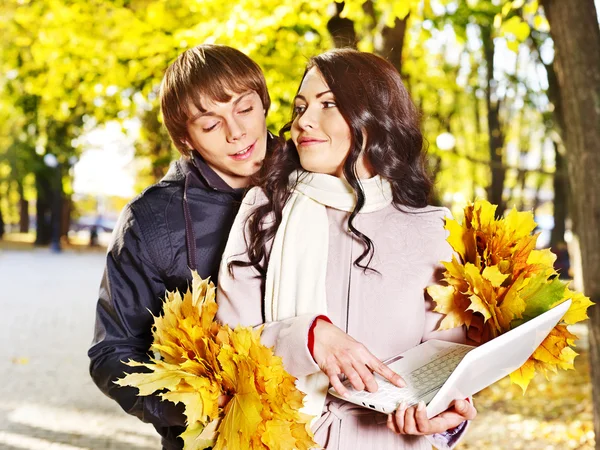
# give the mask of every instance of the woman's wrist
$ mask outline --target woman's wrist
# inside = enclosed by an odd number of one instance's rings
[[[330,319],[327,316],[323,315],[318,315],[314,320],[309,329],[308,336],[308,349],[310,353],[314,360],[314,331],[319,320],[323,320],[327,322],[332,323]]]

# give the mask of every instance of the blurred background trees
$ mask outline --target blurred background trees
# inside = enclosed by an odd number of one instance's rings
[[[568,246],[582,262],[578,281],[593,301],[600,301],[599,172],[600,38],[595,0],[348,0],[342,3],[329,0],[240,0],[226,4],[216,0],[36,0],[4,0],[0,5],[0,150],[0,233],[35,230],[35,244],[59,246],[74,219],[112,201],[117,210],[127,199],[109,198],[98,192],[83,197],[76,190],[75,168],[95,134],[117,129],[130,137],[126,146],[135,156],[136,191],[161,178],[176,155],[161,121],[157,90],[166,67],[184,50],[201,43],[221,43],[239,48],[259,63],[265,72],[273,103],[268,119],[269,128],[276,133],[290,116],[290,105],[308,57],[334,47],[351,46],[385,56],[397,67],[422,114],[432,171],[436,181],[436,202],[451,207],[457,215],[468,200],[482,196],[499,205],[498,214],[513,206],[534,211],[543,235],[540,241],[557,249]],[[592,367],[600,367],[598,333],[592,333]],[[600,329],[600,315],[593,317],[594,330]],[[594,390],[595,405],[600,405],[600,394]]]

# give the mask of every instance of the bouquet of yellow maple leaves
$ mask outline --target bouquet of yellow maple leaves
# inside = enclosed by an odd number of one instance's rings
[[[153,343],[150,350],[159,355],[148,363],[129,361],[124,364],[150,369],[149,373],[132,373],[115,382],[122,386],[131,386],[139,389],[139,395],[150,395],[158,391],[163,400],[184,404],[187,426],[182,436],[185,450],[202,450],[211,446],[213,450],[236,449],[292,449],[307,450],[315,446],[309,426],[312,417],[299,412],[305,395],[295,387],[295,379],[285,371],[280,357],[275,356],[271,350],[260,343],[261,329],[246,327],[229,328],[214,321],[217,310],[214,285],[192,271],[192,288],[183,296],[178,292],[167,292],[162,316],[155,317],[153,331]],[[231,398],[225,407],[219,407],[219,398],[222,394]]]
[[[549,373],[560,369],[572,369],[574,359],[577,354],[573,349],[576,336],[568,331],[567,326],[587,318],[587,308],[593,303],[581,293],[569,290],[566,283],[560,280],[554,268],[555,255],[548,249],[535,250],[538,234],[531,234],[536,226],[532,213],[513,210],[503,219],[495,219],[496,206],[484,200],[479,200],[465,208],[465,217],[462,225],[451,219],[446,219],[446,228],[449,232],[448,241],[456,253],[450,262],[442,262],[445,267],[444,278],[446,285],[434,285],[426,289],[436,303],[435,311],[446,314],[438,329],[447,329],[464,325],[469,327],[476,313],[483,316],[485,332],[492,338],[512,329],[570,298],[573,302],[566,314],[521,368],[510,374],[511,381],[525,390],[537,372],[543,373],[547,378]]]

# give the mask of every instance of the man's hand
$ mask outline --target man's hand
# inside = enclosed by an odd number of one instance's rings
[[[344,374],[355,389],[361,391],[365,389],[370,392],[376,392],[378,387],[373,372],[377,373],[395,385],[402,388],[406,386],[404,380],[376,357],[362,344],[358,342],[333,324],[323,320],[318,320],[314,330],[314,341],[313,356],[320,368],[329,378],[331,384],[340,395],[347,396],[348,391],[339,379],[339,374]]]
[[[395,413],[389,415],[387,425],[390,430],[398,434],[415,435],[429,435],[443,432],[456,427],[466,420],[471,420],[476,417],[477,412],[473,405],[467,400],[455,400],[447,410],[428,420],[425,403],[421,402],[408,408],[403,403],[399,406]]]

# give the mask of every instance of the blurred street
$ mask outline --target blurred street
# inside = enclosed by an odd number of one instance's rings
[[[116,403],[104,396],[96,387],[89,376],[87,350],[92,338],[96,298],[104,263],[104,254],[67,252],[54,254],[45,249],[29,251],[0,251],[0,343],[0,446],[2,450],[26,449],[55,450],[124,450],[161,448],[153,428],[122,412]]]

